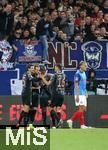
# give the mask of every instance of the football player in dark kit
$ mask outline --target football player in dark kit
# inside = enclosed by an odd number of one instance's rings
[[[30,123],[29,121],[29,126],[31,129],[35,127],[33,126],[34,122],[35,116],[38,106],[40,93],[40,88],[41,88],[40,84],[41,80],[39,76],[39,69],[40,69],[38,64],[35,64],[34,67],[34,72],[33,76],[35,80],[32,80],[32,104],[31,108],[29,112],[29,117],[30,121],[29,119]]]
[[[52,93],[51,104],[50,108],[51,106],[51,115],[53,126],[54,127],[56,127],[54,126],[59,127],[62,122],[61,117],[60,110],[64,100],[65,90],[66,77],[64,73],[62,73],[62,66],[60,64],[56,64],[54,70],[55,68],[55,73],[51,79],[50,81],[47,81],[44,76],[41,76],[41,77],[43,81],[47,86],[51,85],[52,87]],[[55,112],[53,108],[55,107],[55,105],[57,109],[57,113]],[[57,120],[57,126],[55,124],[55,120]]]
[[[23,108],[21,113],[20,116],[17,126],[17,128],[20,124],[20,123],[24,117],[24,125],[27,126],[29,119],[29,115],[30,105],[32,105],[32,82],[34,78],[33,79],[34,69],[34,65],[30,64],[27,66],[27,71],[23,76],[22,80],[23,84],[22,97]]]
[[[42,110],[43,124],[43,125],[47,125],[46,120],[47,116],[46,115],[46,109],[49,105],[49,101],[51,98],[51,93],[50,86],[47,86],[42,80],[41,83],[41,91],[40,102],[40,106]],[[49,81],[51,78],[51,74],[47,73],[47,69],[45,65],[41,65],[40,68],[40,77],[44,77],[46,81]]]

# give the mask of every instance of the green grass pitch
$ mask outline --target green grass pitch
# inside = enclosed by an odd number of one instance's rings
[[[50,132],[50,150],[108,150],[108,129],[106,128],[102,129],[51,129]],[[24,146],[19,145],[21,144],[19,142],[17,146],[9,145],[11,146],[6,146],[6,143],[5,130],[0,130],[0,150],[35,150],[49,150],[48,146],[47,145],[43,147],[39,146],[38,148],[36,145],[32,144],[29,146],[28,147],[26,143]],[[31,132],[31,137],[35,137],[34,136]],[[16,132],[17,133],[15,129],[14,132]],[[25,140],[26,142],[26,137]]]
[[[52,130],[51,133],[51,150],[108,150],[108,129],[60,129],[56,130]]]

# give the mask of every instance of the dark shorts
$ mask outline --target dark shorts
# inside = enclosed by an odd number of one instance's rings
[[[64,101],[64,96],[63,95],[55,94],[57,95],[53,95],[51,101],[51,107],[56,107],[54,106],[58,107],[56,106],[61,107]]]
[[[22,101],[23,105],[26,105],[34,107],[38,107],[38,93],[34,92],[33,91],[32,95],[28,94],[22,94]]]
[[[35,92],[33,92],[32,95],[32,107],[38,107],[39,94]]]
[[[22,101],[23,105],[28,105],[29,107],[32,103],[32,97],[29,93],[29,95],[25,94],[22,94]]]
[[[49,103],[50,97],[46,96],[41,96],[40,99],[40,106],[41,108],[49,106]]]

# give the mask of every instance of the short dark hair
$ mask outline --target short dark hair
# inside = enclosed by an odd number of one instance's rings
[[[46,71],[47,69],[48,68],[44,65],[46,64],[39,64],[40,70],[41,71]]]
[[[89,70],[88,73],[88,78],[91,78],[91,73],[94,73],[94,79],[96,75],[96,72],[93,68]]]
[[[29,69],[33,66],[35,65],[32,64],[28,64],[27,67],[27,72],[28,70]]]

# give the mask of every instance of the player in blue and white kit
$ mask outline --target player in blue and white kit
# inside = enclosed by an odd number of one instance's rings
[[[87,103],[87,97],[88,97],[86,89],[86,76],[85,72],[87,68],[87,66],[86,62],[82,61],[81,61],[79,65],[80,69],[76,71],[78,72],[75,73],[74,80],[74,93],[75,101],[75,105],[78,106],[78,110],[74,113],[71,119],[67,120],[67,121],[69,128],[73,128],[72,127],[73,122],[77,119],[79,120],[81,127],[82,128],[84,129],[89,127],[85,126],[84,121],[84,111],[86,111]]]

